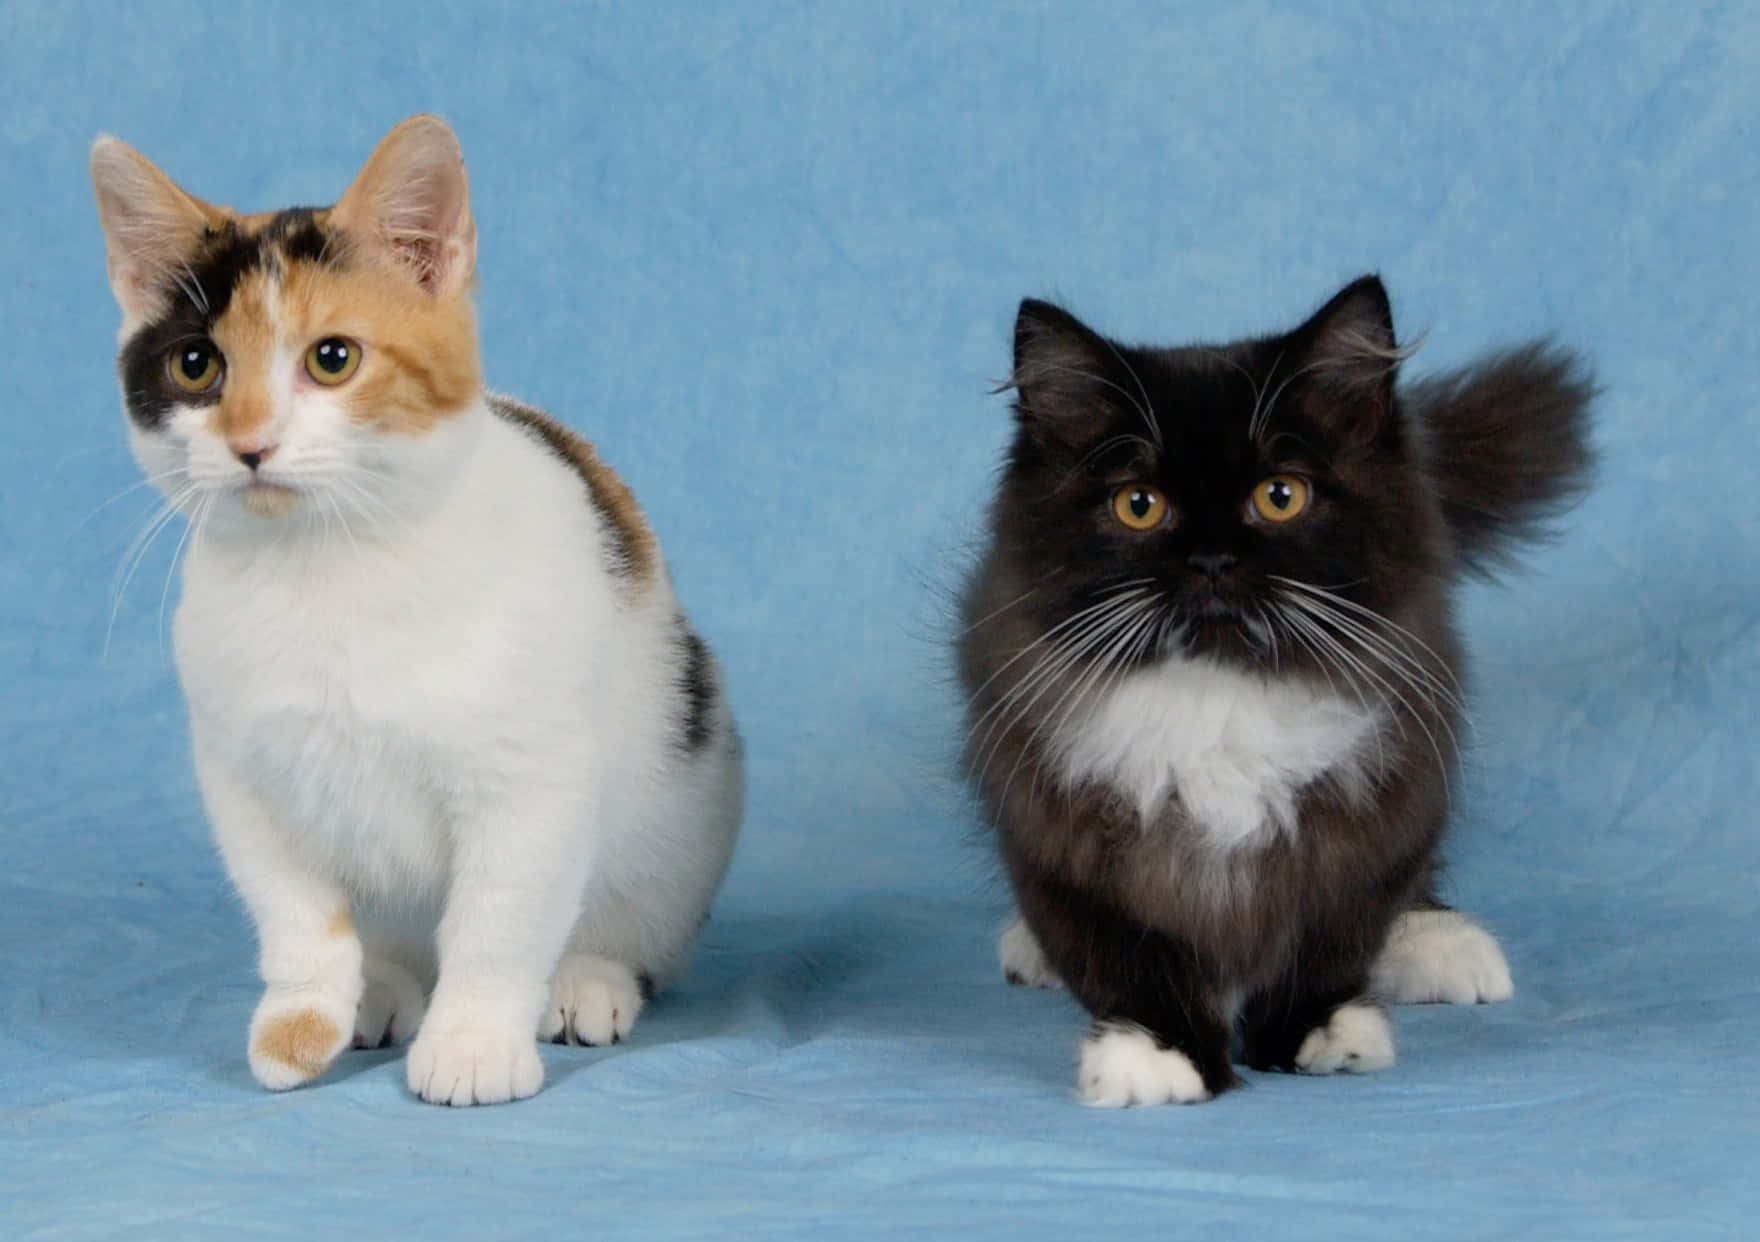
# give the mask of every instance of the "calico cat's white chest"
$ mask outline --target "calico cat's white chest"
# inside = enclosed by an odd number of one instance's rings
[[[1264,842],[1274,833],[1295,831],[1297,797],[1312,782],[1327,776],[1349,787],[1361,779],[1365,754],[1372,754],[1378,721],[1374,712],[1307,683],[1241,673],[1206,661],[1171,660],[1134,673],[1057,724],[1050,752],[1067,786],[1099,785],[1114,790],[1148,822],[1174,797],[1220,850]]]
[[[303,584],[295,576],[236,578],[192,556],[177,627],[178,661],[199,743],[222,752],[228,765],[269,801],[283,826],[305,840],[339,878],[357,890],[429,889],[443,882],[447,868],[446,811],[497,744],[498,717],[514,712],[492,688],[503,671],[470,641],[470,611],[429,609],[425,617],[376,606],[370,585],[345,579]]]

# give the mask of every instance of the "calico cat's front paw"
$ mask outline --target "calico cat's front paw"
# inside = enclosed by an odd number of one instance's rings
[[[1011,985],[1041,988],[1056,988],[1062,986],[1062,982],[1046,958],[1040,945],[1023,918],[1017,916],[1002,932],[998,942],[998,954],[1005,980]]]
[[[618,1043],[628,1034],[644,1003],[643,984],[626,965],[590,954],[570,953],[560,961],[553,980],[551,998],[539,1025],[539,1037],[547,1041],[597,1046]]]
[[[435,1027],[430,1023],[421,1029],[407,1057],[407,1079],[410,1089],[426,1102],[457,1107],[508,1102],[534,1095],[542,1084],[544,1070],[529,1032],[482,1027]]]
[[[1176,1048],[1163,1048],[1141,1027],[1103,1023],[1095,1028],[1084,1041],[1078,1074],[1078,1086],[1083,1103],[1097,1107],[1124,1107],[1204,1102],[1212,1097],[1194,1063]]]
[[[1325,1025],[1312,1029],[1295,1054],[1295,1067],[1303,1073],[1320,1074],[1373,1072],[1391,1066],[1395,1059],[1391,1027],[1385,1011],[1376,1005],[1360,1002],[1351,1002],[1337,1007]]]
[[[1468,1004],[1507,1001],[1514,993],[1509,966],[1494,936],[1469,918],[1452,908],[1407,911],[1396,920],[1373,970],[1371,989],[1376,996],[1397,1003],[1414,1004],[1431,1003]]]
[[[331,991],[306,988],[271,987],[266,990],[255,1011],[250,1028],[248,1051],[250,1069],[259,1083],[270,1090],[280,1091],[297,1087],[320,1076],[349,1044],[357,1005],[347,997]]]
[[[368,957],[363,964],[364,987],[355,1017],[353,1043],[356,1048],[370,1049],[407,1042],[415,1036],[425,1014],[426,996],[420,981],[405,968],[387,959]]]

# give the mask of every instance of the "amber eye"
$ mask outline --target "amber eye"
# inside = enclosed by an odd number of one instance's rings
[[[1310,490],[1305,480],[1293,475],[1277,475],[1262,481],[1252,492],[1252,506],[1261,518],[1274,523],[1288,522],[1303,512],[1309,502]]]
[[[357,371],[363,351],[358,343],[343,337],[329,337],[319,341],[308,350],[305,359],[305,367],[308,374],[317,383],[328,386],[334,386],[345,382]]]
[[[1115,517],[1128,528],[1137,531],[1146,531],[1161,523],[1168,511],[1167,501],[1160,491],[1150,486],[1139,484],[1131,484],[1119,489],[1113,497],[1112,508]]]
[[[167,359],[168,372],[175,385],[184,391],[192,394],[208,392],[218,386],[222,372],[221,356],[216,346],[209,340],[198,340],[181,344],[173,349]]]

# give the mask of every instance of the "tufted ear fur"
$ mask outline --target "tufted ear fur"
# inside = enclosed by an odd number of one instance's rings
[[[1307,408],[1345,441],[1361,443],[1376,437],[1394,412],[1393,394],[1398,365],[1409,352],[1396,344],[1389,298],[1379,277],[1371,275],[1359,278],[1336,295],[1291,336],[1301,345],[1301,358],[1307,377]]]
[[[476,232],[469,204],[468,182],[460,146],[451,129],[438,117],[423,114],[412,117],[395,127],[379,144],[332,212],[332,221],[363,250],[403,271],[434,296],[441,296],[467,290],[475,272]]]
[[[1116,359],[1112,346],[1072,315],[1050,303],[1027,298],[1019,305],[1014,336],[1014,366],[1010,384],[1017,392],[1015,410],[1023,426],[1040,441],[1069,443],[1080,441],[1091,432],[1098,415],[1106,408],[1106,393],[1114,387],[1110,374]]]
[[[225,213],[180,189],[146,157],[114,137],[100,136],[91,148],[90,166],[98,212],[106,240],[108,277],[126,324],[139,323],[163,311],[167,296],[210,225]]]

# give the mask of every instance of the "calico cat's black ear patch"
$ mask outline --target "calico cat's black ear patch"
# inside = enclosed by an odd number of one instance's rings
[[[1110,377],[1113,356],[1110,345],[1072,315],[1053,304],[1028,298],[1020,304],[1014,332],[1014,367],[1010,382],[1017,394],[1015,409],[1024,426],[1066,443],[1084,438],[1103,408],[1104,394],[1117,383]]]
[[[1301,347],[1298,356],[1306,373],[1307,411],[1346,441],[1365,442],[1378,434],[1393,411],[1393,394],[1398,364],[1405,355],[1396,342],[1389,298],[1379,278],[1370,274],[1352,282],[1292,334]]]

